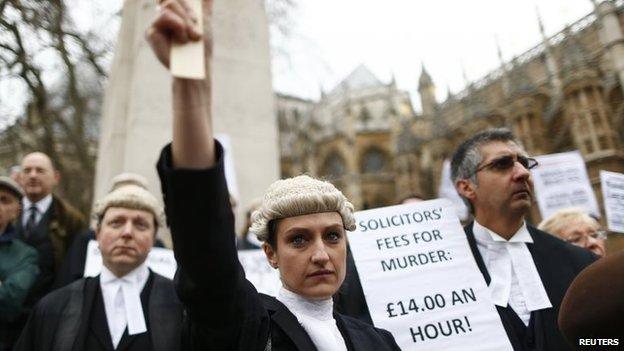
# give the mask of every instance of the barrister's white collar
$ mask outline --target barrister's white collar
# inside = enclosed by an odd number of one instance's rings
[[[526,243],[533,243],[533,239],[528,230],[525,222],[509,240],[507,240],[475,221],[473,227],[474,238],[480,246],[487,247],[487,257],[483,257],[488,269],[491,279],[489,287],[492,295],[493,302],[498,306],[507,307],[511,295],[519,292],[511,291],[512,283],[512,273],[517,279],[521,295],[528,311],[533,311],[552,307],[551,303]]]
[[[143,333],[147,331],[143,308],[140,299],[140,295],[149,277],[149,270],[144,262],[143,264],[121,277],[117,277],[107,268],[103,265],[100,277],[100,285],[103,297],[108,325],[114,347],[117,347],[127,326],[129,335],[133,335]]]

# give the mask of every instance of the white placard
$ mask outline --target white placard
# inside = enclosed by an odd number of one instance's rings
[[[540,156],[535,157],[539,163],[538,167],[531,170],[535,192],[541,215],[543,219],[547,218],[555,212],[561,209],[572,207],[582,208],[589,213],[599,218],[600,214],[596,198],[591,185],[582,156],[578,151],[567,152]]]
[[[456,189],[451,178],[451,169],[450,160],[446,159],[443,163],[440,184],[438,192],[438,198],[444,198],[449,199],[455,207],[459,219],[463,221],[468,219],[469,214],[469,210],[461,198]]]
[[[601,184],[608,229],[614,232],[624,233],[624,174],[600,170],[600,174]]]
[[[173,279],[177,266],[174,256],[173,251],[168,249],[163,248],[153,247],[148,255],[146,262],[149,268],[155,272],[169,279]],[[100,251],[96,240],[90,240],[87,247],[87,251],[84,274],[85,277],[91,276],[92,277],[96,276],[101,273],[102,265],[102,260]]]
[[[357,230],[349,234],[349,240],[371,316],[376,326],[389,330],[403,350],[438,350],[453,351],[487,350],[498,351],[512,349],[483,277],[479,270],[464,233],[451,202],[443,198],[429,201],[356,212]]]
[[[278,270],[272,268],[269,264],[263,250],[242,250],[238,252],[239,260],[245,272],[246,277],[254,286],[258,292],[273,296],[277,296],[281,283]]]

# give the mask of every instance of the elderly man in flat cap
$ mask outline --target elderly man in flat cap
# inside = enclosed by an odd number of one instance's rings
[[[18,217],[20,202],[24,192],[21,188],[12,178],[2,176],[0,180],[0,351],[11,350],[13,345],[19,334],[25,318],[21,318],[23,311],[23,302],[29,289],[34,283],[39,272],[37,261],[37,251],[33,248],[16,239],[16,232],[12,223]]]
[[[94,215],[96,222],[96,236],[102,256],[103,266],[101,274],[96,277],[84,278],[51,293],[41,300],[34,310],[19,340],[15,350],[88,350],[92,351],[115,350],[141,351],[146,350],[167,351],[179,349],[182,308],[177,299],[172,282],[148,269],[145,262],[154,242],[158,226],[164,224],[164,211],[154,196],[141,186],[134,184],[127,184],[114,189],[95,205]]]

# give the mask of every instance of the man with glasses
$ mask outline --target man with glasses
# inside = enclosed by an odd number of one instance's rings
[[[599,222],[581,209],[575,208],[566,208],[556,212],[539,224],[538,229],[539,229],[554,235],[567,242],[572,244],[589,250],[601,258],[606,255],[606,245],[607,232],[602,230]]]
[[[529,170],[537,166],[537,161],[526,154],[509,130],[501,128],[486,130],[476,134],[461,144],[454,153],[451,163],[451,176],[458,192],[473,214],[475,220],[464,228],[474,257],[486,281],[508,336],[515,350],[566,350],[570,349],[557,327],[557,314],[562,299],[570,283],[581,270],[595,260],[595,256],[591,253],[560,240],[527,224],[525,218],[533,202],[533,185]]]

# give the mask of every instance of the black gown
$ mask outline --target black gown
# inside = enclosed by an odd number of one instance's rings
[[[170,145],[163,150],[158,165],[167,216],[173,237],[175,257],[178,263],[178,270],[175,281],[178,294],[185,307],[188,317],[184,326],[182,350],[265,350],[270,343],[270,350],[316,350],[315,346],[294,315],[282,304],[274,298],[258,293],[251,283],[245,279],[244,271],[238,260],[234,240],[234,222],[223,167],[223,150],[217,142],[217,165],[203,170],[172,169]],[[367,351],[400,350],[390,333],[350,317],[335,313],[337,325],[349,350]]]
[[[103,351],[112,350],[112,343],[108,328],[98,276],[85,278],[74,282],[45,296],[35,307],[15,347],[15,351]],[[150,276],[141,294],[141,300],[149,332],[130,336],[125,334],[117,347],[118,351],[175,351],[180,350],[183,315],[182,306],[177,298],[172,281],[155,273],[150,271]]]

